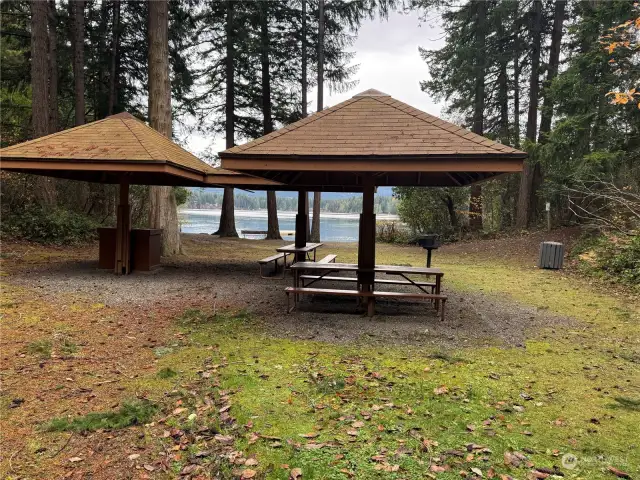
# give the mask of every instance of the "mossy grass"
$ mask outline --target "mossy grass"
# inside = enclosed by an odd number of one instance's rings
[[[51,357],[52,351],[52,342],[47,339],[42,339],[30,343],[27,347],[27,352],[38,357],[42,359],[47,359]]]
[[[133,400],[124,402],[118,410],[109,412],[93,412],[79,417],[69,418],[63,417],[55,418],[43,425],[42,430],[46,431],[57,432],[69,431],[76,432],[87,432],[101,429],[110,430],[125,428],[135,425],[141,425],[149,422],[157,410],[157,406],[153,403],[145,400]]]
[[[640,445],[634,441],[637,421],[637,366],[603,343],[598,332],[620,323],[617,313],[603,315],[578,335],[545,333],[545,339],[530,338],[522,348],[491,347],[455,349],[331,344],[276,338],[261,329],[259,319],[246,313],[191,311],[179,321],[189,341],[161,360],[195,379],[204,360],[228,365],[220,370],[220,388],[231,393],[231,412],[239,425],[252,424],[251,431],[280,438],[277,448],[271,441],[250,442],[240,434],[234,447],[250,455],[255,455],[262,466],[279,465],[302,468],[306,478],[425,478],[435,456],[451,467],[436,478],[460,478],[459,471],[477,468],[486,473],[491,465],[497,473],[524,479],[528,470],[505,467],[502,453],[513,450],[524,452],[536,466],[552,468],[566,452],[577,456],[578,466],[563,472],[570,478],[606,478],[608,464],[635,475],[640,471]],[[390,465],[398,465],[398,473],[379,471],[371,458],[382,453]],[[288,479],[288,469],[265,469],[265,478]],[[493,453],[467,457],[469,444],[486,446]],[[582,306],[552,305],[550,309],[580,310]],[[200,422],[215,420],[197,417],[194,424],[176,426],[193,429]],[[568,299],[587,294],[574,288]],[[633,394],[623,400],[615,391],[620,390]],[[449,451],[462,451],[465,458],[445,454]],[[423,439],[438,443],[425,450]],[[591,294],[590,303],[607,301]],[[318,434],[311,441],[301,436],[311,433]],[[546,288],[557,288],[553,280]],[[615,379],[616,389],[607,386]],[[364,423],[354,429],[354,422]]]
[[[178,373],[170,367],[165,367],[161,369],[157,372],[157,377],[161,379],[167,379],[175,377],[179,374]]]

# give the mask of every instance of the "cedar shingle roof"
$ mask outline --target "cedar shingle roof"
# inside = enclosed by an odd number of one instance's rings
[[[12,146],[0,150],[0,166],[3,170],[102,183],[118,183],[125,179],[134,184],[151,185],[217,186],[225,185],[249,188],[275,188],[279,183],[219,168],[212,167],[128,113],[120,113],[107,118]]]
[[[2,159],[92,161],[123,161],[140,163],[149,162],[155,163],[164,162],[183,168],[194,170],[202,174],[217,173],[214,169],[155,130],[128,113],[120,113],[100,120],[8,147],[0,150],[0,155]],[[228,171],[222,173],[234,174]]]
[[[271,156],[321,156],[325,157],[376,156],[400,156],[404,155],[432,157],[450,156],[507,157],[525,157],[525,153],[491,140],[421,111],[376,90],[371,89],[354,96],[348,100],[285,127],[270,134],[245,144],[228,149],[220,154],[222,158],[241,158]]]

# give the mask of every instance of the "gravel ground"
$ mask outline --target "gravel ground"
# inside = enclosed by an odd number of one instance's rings
[[[270,335],[330,342],[358,342],[454,346],[473,345],[522,345],[528,334],[543,328],[570,323],[569,319],[551,315],[546,311],[520,305],[508,299],[476,293],[460,293],[445,287],[444,291],[448,296],[446,318],[443,323],[430,304],[378,300],[377,315],[371,319],[358,312],[354,297],[327,297],[305,298],[292,314],[285,314],[286,297],[282,290],[291,283],[291,279],[260,279],[255,262],[203,261],[199,259],[167,265],[153,273],[137,273],[124,277],[116,277],[110,272],[98,270],[96,261],[74,261],[32,266],[13,273],[6,279],[15,284],[32,288],[44,297],[56,297],[63,293],[81,295],[107,305],[127,305],[140,308],[179,303],[196,307],[209,306],[219,309],[230,308],[245,308],[257,315],[261,324]]]

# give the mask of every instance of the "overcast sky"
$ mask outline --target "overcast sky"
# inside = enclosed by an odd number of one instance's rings
[[[420,81],[428,78],[428,69],[425,63],[419,56],[418,46],[430,49],[439,48],[443,45],[441,29],[433,22],[421,23],[416,12],[408,14],[391,13],[388,20],[377,19],[365,22],[360,28],[357,39],[352,49],[356,53],[353,63],[359,65],[359,70],[353,79],[359,82],[351,91],[340,93],[325,91],[324,103],[326,108],[341,102],[364,90],[375,88],[430,114],[439,115],[441,108],[430,96],[420,90]],[[224,137],[192,136],[185,140],[187,149],[198,155],[211,146],[214,153],[224,150]],[[313,113],[316,109],[316,89],[309,93],[310,106],[309,111]]]

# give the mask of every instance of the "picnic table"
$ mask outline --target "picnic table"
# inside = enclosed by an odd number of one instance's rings
[[[387,297],[425,299],[434,300],[435,309],[439,309],[442,301],[441,318],[444,319],[444,303],[447,297],[441,294],[441,284],[444,273],[438,268],[405,266],[387,265],[376,265],[373,269],[374,274],[383,274],[402,277],[400,279],[385,279],[375,278],[374,283],[381,284],[406,285],[415,287],[420,291],[415,293],[403,292],[387,292],[379,291],[367,292],[361,291],[359,283],[356,290],[343,290],[320,288],[309,288],[312,284],[323,280],[341,282],[358,282],[357,277],[332,276],[331,274],[341,272],[355,272],[362,271],[357,264],[339,263],[326,264],[313,262],[295,262],[290,267],[293,273],[293,286],[286,289],[287,297],[292,293],[296,303],[300,294],[311,294],[346,295],[371,298],[380,297]],[[425,282],[412,279],[409,275],[422,275],[435,278],[433,282]],[[287,304],[288,312],[292,310]],[[310,281],[305,284],[305,280]]]
[[[263,271],[263,267],[271,263],[274,263],[274,270],[277,274],[279,260],[283,260],[282,277],[280,278],[284,278],[287,265],[287,257],[290,255],[304,254],[306,258],[315,262],[316,258],[316,249],[323,245],[322,243],[306,243],[305,247],[297,247],[293,244],[283,246],[276,249],[276,254],[263,259],[259,260],[260,272],[261,278],[269,278]],[[313,258],[311,258],[311,253],[313,253]]]
[[[302,253],[305,254],[308,259],[311,260],[311,253],[313,253],[313,263],[316,259],[316,250],[324,244],[322,243],[306,243],[305,247],[296,247],[295,244],[292,244],[277,248],[276,251],[285,255]]]

